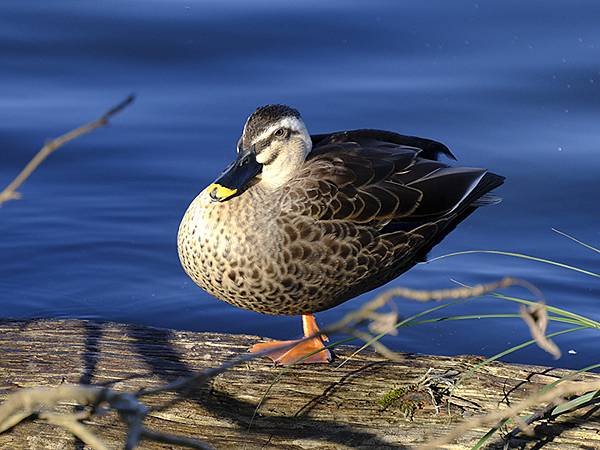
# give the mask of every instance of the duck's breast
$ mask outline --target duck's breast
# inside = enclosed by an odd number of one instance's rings
[[[275,284],[277,280],[276,261],[282,250],[284,238],[278,225],[279,221],[274,212],[271,204],[250,191],[225,202],[211,202],[208,194],[204,190],[189,206],[180,225],[178,236],[178,249],[180,260],[185,271],[199,286],[218,298],[243,308],[264,312],[271,312],[268,303],[270,298],[277,295]]]

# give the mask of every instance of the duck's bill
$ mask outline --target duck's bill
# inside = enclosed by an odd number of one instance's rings
[[[243,151],[238,154],[237,159],[224,171],[220,177],[216,180],[207,188],[212,201],[219,202],[225,201],[241,193],[248,185],[262,170],[262,165],[257,162],[253,151]]]

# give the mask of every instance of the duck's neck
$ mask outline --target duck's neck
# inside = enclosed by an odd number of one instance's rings
[[[266,189],[271,190],[275,189],[283,185],[297,175],[303,166],[306,159],[311,150],[312,145],[300,137],[290,142],[290,146],[294,146],[299,150],[285,152],[285,157],[281,156],[277,158],[269,164],[263,166],[260,184]]]

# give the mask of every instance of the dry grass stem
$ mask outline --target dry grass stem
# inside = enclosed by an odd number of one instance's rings
[[[54,413],[44,412],[39,414],[39,418],[51,424],[59,426],[68,431],[94,450],[108,450],[108,447],[79,421],[75,415],[60,414]]]
[[[397,335],[398,331],[396,327],[399,317],[398,313],[395,311],[384,313],[377,313],[373,312],[369,317],[371,321],[368,327],[371,332],[375,334],[382,334]]]
[[[21,389],[7,396],[5,400],[0,406],[0,432],[3,432],[14,426],[24,419],[38,412],[46,405],[55,405],[60,402],[75,401],[82,405],[93,405],[97,403],[103,389],[95,386],[62,385],[52,388],[43,388]]]
[[[546,337],[546,330],[549,322],[548,318],[547,309],[543,301],[529,307],[521,306],[520,311],[520,315],[527,325],[533,338],[539,347],[554,356],[555,360],[561,357],[561,352],[554,342]]]
[[[389,349],[388,347],[374,339],[372,335],[354,328],[349,328],[344,330],[345,333],[350,335],[372,346],[375,351],[385,357],[393,361],[398,361],[402,358],[398,354]]]
[[[514,405],[504,409],[491,412],[485,415],[474,417],[463,422],[453,430],[438,439],[427,442],[420,448],[427,449],[436,449],[450,444],[470,430],[482,427],[496,426],[502,421],[506,419],[511,419],[522,426],[526,429],[529,425],[517,416],[522,413],[526,412],[543,404],[548,403],[559,404],[557,403],[572,395],[580,395],[592,391],[600,389],[600,381],[593,381],[589,382],[565,382],[548,391],[541,391]]]
[[[328,327],[327,331],[331,333],[338,331],[352,324],[357,325],[369,318],[373,317],[373,313],[387,304],[397,297],[401,297],[422,302],[435,301],[440,301],[448,299],[465,299],[480,296],[495,291],[495,290],[517,285],[524,286],[537,292],[536,288],[521,280],[509,277],[506,277],[496,282],[476,285],[471,287],[465,286],[457,288],[427,291],[425,290],[416,290],[400,287],[390,289],[382,293],[356,311],[349,313],[338,322]]]
[[[17,191],[21,186],[48,156],[65,144],[83,135],[93,131],[108,124],[111,117],[124,109],[134,101],[134,96],[130,95],[124,100],[106,112],[99,118],[81,126],[47,142],[12,181],[0,192],[0,206],[7,201],[21,199],[21,194]]]
[[[66,402],[74,402],[82,406],[89,406],[95,408],[107,404],[109,408],[117,412],[128,428],[128,436],[124,449],[132,449],[137,448],[141,439],[153,440],[158,442],[177,443],[191,448],[210,449],[209,445],[198,440],[165,434],[144,429],[142,424],[149,410],[145,405],[141,404],[133,394],[90,385],[62,385],[52,388],[34,388],[22,389],[8,395],[4,402],[0,406],[0,433],[17,425],[23,420],[36,415],[40,419],[65,429],[95,450],[108,450],[102,441],[84,426],[80,421],[81,415],[69,413],[65,414],[53,413],[50,409]]]

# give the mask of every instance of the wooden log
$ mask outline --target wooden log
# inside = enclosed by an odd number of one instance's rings
[[[340,367],[336,368],[355,348],[346,346],[336,349],[337,360],[329,366],[309,365],[283,370],[263,359],[246,363],[220,375],[185,399],[164,410],[152,412],[146,422],[151,429],[203,439],[217,448],[285,448],[290,449],[313,448],[408,448],[445,433],[467,417],[504,407],[522,399],[529,393],[569,373],[564,370],[543,367],[494,363],[482,369],[459,385],[453,396],[449,396],[446,381],[464,373],[483,358],[474,356],[449,357],[403,354],[401,362],[391,362],[367,350]],[[166,330],[142,326],[74,320],[0,321],[0,400],[20,387],[55,386],[63,383],[110,384],[118,390],[136,390],[143,386],[153,387],[219,364],[243,352],[260,337]],[[597,405],[559,418],[553,422],[539,422],[534,425],[536,437],[513,440],[512,445],[549,449],[600,448],[600,419]],[[0,435],[0,449],[47,449],[86,448],[62,430],[37,420],[30,420]],[[122,448],[124,430],[115,414],[92,419],[88,426],[111,448]],[[452,448],[469,448],[488,430],[484,427],[464,434]],[[158,405],[174,398],[174,394],[165,393],[148,398],[148,404]],[[143,449],[175,448],[169,445],[143,441]],[[575,379],[599,380],[599,374],[583,374]],[[503,442],[497,436],[487,448],[502,448]]]

